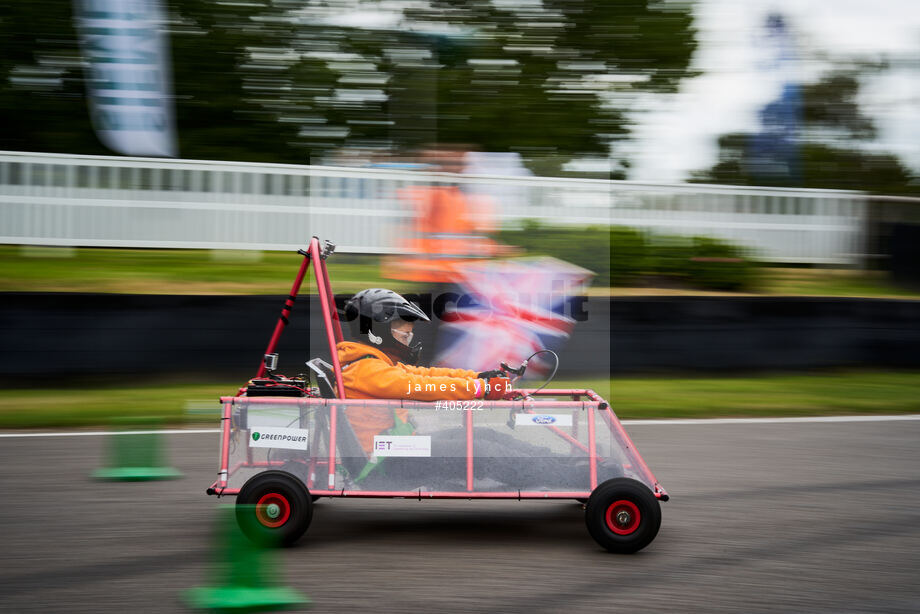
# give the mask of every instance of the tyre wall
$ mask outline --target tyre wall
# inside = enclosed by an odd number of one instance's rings
[[[844,367],[920,368],[920,301],[871,299],[777,298],[642,297],[638,298],[589,298],[586,304],[588,319],[577,324],[572,337],[561,353],[561,375],[597,374],[598,352],[606,350],[603,335],[610,331],[611,370],[615,374],[666,372],[724,373],[733,371],[792,370]],[[10,380],[151,374],[213,376],[224,380],[252,376],[275,326],[285,296],[199,296],[7,293],[0,296],[0,375],[8,385]],[[300,297],[279,348],[281,373],[293,374],[302,371],[303,362],[314,355],[327,356],[324,331],[309,322],[320,320],[317,298]]]

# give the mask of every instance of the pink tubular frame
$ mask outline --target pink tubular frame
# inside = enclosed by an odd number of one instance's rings
[[[466,492],[440,491],[348,491],[335,488],[335,434],[330,427],[330,448],[328,471],[330,487],[326,488],[309,488],[312,495],[334,497],[449,499],[463,498],[478,499],[587,499],[598,484],[597,426],[595,412],[599,413],[607,425],[633,453],[636,463],[653,486],[653,495],[662,500],[668,500],[668,493],[661,487],[607,403],[591,389],[548,389],[540,391],[520,390],[535,397],[551,396],[588,397],[591,401],[552,401],[552,409],[557,410],[587,411],[589,472],[590,490],[561,492],[527,491],[477,492],[474,488],[473,471],[475,459],[473,445],[473,410],[463,410],[466,439]],[[209,494],[236,495],[240,490],[228,488],[228,477],[243,467],[270,468],[280,466],[284,462],[258,462],[244,461],[228,468],[231,432],[232,405],[253,402],[245,397],[222,397],[224,412],[221,460],[221,478],[208,489]],[[515,401],[493,401],[492,409],[512,409],[532,414],[540,403]],[[367,406],[392,406],[394,400],[374,400],[354,399],[346,402]],[[304,399],[291,397],[271,398],[271,404],[296,406],[304,403]],[[551,431],[569,443],[577,444],[583,451],[586,446],[560,429],[550,426]],[[337,404],[335,399],[310,399],[309,404],[328,407]],[[313,466],[323,464],[322,460],[311,459],[311,477]],[[330,426],[337,412],[330,411]]]
[[[466,435],[466,492],[376,491],[353,491],[337,490],[335,485],[337,436],[336,411],[330,411],[328,470],[328,489],[309,489],[312,495],[334,497],[449,499],[463,498],[474,499],[587,499],[597,485],[596,411],[600,411],[606,423],[633,452],[645,474],[654,486],[654,495],[661,500],[668,500],[668,494],[657,481],[607,402],[593,391],[586,389],[545,389],[538,392],[525,389],[519,391],[526,396],[568,396],[572,401],[552,403],[554,409],[588,410],[588,450],[575,438],[554,426],[550,427],[551,431],[571,444],[587,452],[590,460],[590,491],[552,492],[534,491],[474,492],[473,410],[465,410],[464,422]],[[304,258],[268,345],[264,354],[272,354],[287,323],[297,296],[312,260],[323,315],[325,331],[336,380],[336,400],[346,399],[336,347],[343,337],[325,261],[331,251],[321,249],[319,239],[313,236],[307,250],[299,252]],[[247,461],[230,468],[229,460],[233,405],[249,399],[238,397],[221,397],[223,408],[219,478],[207,489],[207,494],[236,495],[240,490],[228,488],[229,476],[243,466],[272,467],[277,463]],[[527,413],[535,413],[532,403],[517,401],[494,401],[493,408],[517,409]],[[299,405],[304,399],[289,397],[272,398],[272,404]],[[359,400],[362,405],[391,405],[393,400]],[[309,478],[312,487],[313,469],[323,462],[313,459],[310,466]],[[336,402],[332,399],[312,399],[317,404],[329,405]],[[266,367],[262,358],[256,377],[264,376]],[[588,397],[590,402],[581,401],[581,397]]]

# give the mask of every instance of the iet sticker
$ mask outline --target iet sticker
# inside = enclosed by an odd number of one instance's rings
[[[527,425],[550,426],[572,426],[572,416],[569,414],[525,414],[519,413],[515,415],[515,426]]]
[[[249,447],[276,448],[282,448],[307,451],[308,445],[308,429],[302,429],[275,427],[257,427],[253,426],[250,431],[249,438]]]
[[[374,437],[374,443],[372,454],[378,457],[431,457],[431,436],[425,436],[410,435],[406,436],[394,436],[378,435]]]

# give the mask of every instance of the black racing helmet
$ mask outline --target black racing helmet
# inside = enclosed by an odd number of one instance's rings
[[[407,346],[392,336],[390,326],[393,321],[399,319],[406,321],[430,321],[419,306],[391,290],[379,288],[370,288],[357,293],[344,304],[344,318],[349,323],[352,335],[358,341],[379,347],[387,353],[408,364],[416,364],[423,346],[419,341]]]

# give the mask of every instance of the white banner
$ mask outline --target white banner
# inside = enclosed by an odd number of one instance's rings
[[[170,63],[166,35],[160,28],[164,20],[160,0],[74,0],[76,23],[80,36],[83,55],[88,64],[87,87],[92,121],[101,142],[112,150],[125,155],[174,157],[178,154],[175,135]]]
[[[374,439],[373,455],[379,457],[431,457],[431,436],[386,436],[376,435]]]
[[[249,435],[249,447],[276,448],[281,448],[307,451],[308,445],[308,429],[302,429],[275,427],[264,427],[252,426]]]

